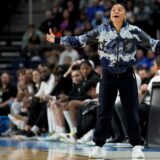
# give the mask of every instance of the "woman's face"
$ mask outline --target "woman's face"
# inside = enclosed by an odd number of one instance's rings
[[[40,82],[41,81],[41,77],[40,72],[39,73],[36,69],[34,72],[33,70],[33,82],[36,83]]]
[[[74,72],[73,70],[71,75],[72,77],[72,82],[75,84],[79,84],[82,80],[82,76],[80,72],[81,71],[76,70]]]
[[[26,88],[27,87],[25,81],[19,81],[18,84],[18,90],[20,90],[24,91]]]
[[[123,23],[124,20],[126,20],[126,11],[124,7],[120,4],[117,4],[113,6],[111,10],[111,14],[110,18],[113,23]]]
[[[25,74],[26,76],[26,80],[30,82],[31,80],[32,82],[32,70],[31,69],[27,69],[25,73],[27,74]]]
[[[20,73],[18,77],[18,80],[21,81],[26,81],[26,75],[22,73]]]
[[[80,68],[80,71],[83,77],[87,77],[91,72],[92,71],[92,67],[90,67],[90,66],[86,64],[82,64]]]

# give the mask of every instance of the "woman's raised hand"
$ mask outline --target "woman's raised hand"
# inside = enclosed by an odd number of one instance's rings
[[[49,42],[54,43],[55,41],[55,36],[50,27],[49,32],[50,33],[46,35],[46,40]]]

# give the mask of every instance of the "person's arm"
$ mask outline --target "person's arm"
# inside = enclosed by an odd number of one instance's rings
[[[45,95],[49,95],[52,91],[55,86],[55,78],[53,74],[51,74],[49,80],[47,82],[45,88],[46,86],[45,91]]]
[[[0,104],[0,108],[1,108],[5,107],[9,105],[10,106],[14,99],[14,97],[13,97],[9,98],[9,99],[5,101]]]
[[[46,83],[42,81],[40,85],[40,87],[38,91],[34,96],[38,98],[40,98],[44,96],[45,94],[46,85],[48,85]]]
[[[133,32],[133,37],[135,34],[135,36],[137,40],[138,44],[148,49],[151,49],[153,52],[160,53],[160,40],[156,40],[152,38],[146,33],[138,27],[136,27]]]
[[[85,60],[83,59],[79,60],[78,60],[72,63],[72,64],[69,68],[65,73],[63,76],[64,77],[66,77],[70,75],[72,71],[73,66],[79,65]]]
[[[62,45],[64,46],[79,47],[84,47],[85,45],[97,42],[98,40],[99,33],[101,26],[97,27],[97,28],[82,35],[78,36],[69,36],[59,37],[55,37],[55,36],[50,28],[49,33],[50,34],[47,34],[46,40],[49,42]]]

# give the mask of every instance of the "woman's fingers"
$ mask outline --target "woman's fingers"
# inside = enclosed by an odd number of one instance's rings
[[[46,35],[46,40],[50,42],[54,42],[54,38],[56,37],[49,34]]]
[[[54,43],[55,39],[55,36],[50,27],[49,32],[49,34],[46,34],[46,40],[50,42]]]

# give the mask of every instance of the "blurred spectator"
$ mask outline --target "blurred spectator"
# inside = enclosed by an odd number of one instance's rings
[[[25,96],[32,96],[34,92],[33,86],[32,75],[32,69],[21,69],[17,71],[17,78],[18,80],[17,85],[18,91],[20,91],[25,92]]]
[[[126,17],[128,22],[132,24],[136,23],[135,22],[135,18],[134,11],[133,12],[134,8],[133,1],[132,0],[128,0],[127,3],[127,10]]]
[[[16,115],[20,114],[23,104],[22,103],[23,99],[27,93],[27,84],[26,86],[25,82],[19,82],[17,86],[19,86],[17,88],[17,92],[18,90],[15,100],[14,98],[12,105],[11,103],[11,107],[10,110],[11,114],[15,114]]]
[[[138,70],[138,75],[140,76],[141,80],[141,84],[148,84],[150,80],[150,79],[149,75],[150,77],[149,72],[146,68],[141,68],[139,69]]]
[[[146,59],[145,64],[146,62],[146,68],[149,69],[154,65],[155,55],[155,53],[149,50],[147,52]]]
[[[16,88],[11,84],[11,78],[9,73],[5,72],[3,73],[2,73],[1,77],[0,92],[0,100],[1,98],[0,107],[0,115],[8,115],[10,112],[10,107],[13,101],[16,96],[17,92]]]
[[[70,29],[73,31],[75,27],[75,23],[78,18],[79,20],[79,9],[75,7],[75,5],[73,1],[71,0],[69,0],[67,3],[67,9],[70,15],[70,26],[71,24]]]
[[[26,69],[24,68],[20,69],[17,71],[17,77],[18,81],[26,81],[26,79],[25,75]]]
[[[71,29],[70,28],[70,14],[68,10],[65,10],[63,11],[62,20],[60,24],[60,28],[61,32],[65,32],[63,31]]]
[[[154,21],[154,25],[155,31],[159,30],[159,35],[157,35],[159,39],[160,37],[160,25],[159,21],[160,13],[160,0],[152,0],[154,4],[154,12],[152,16],[152,17]]]
[[[86,0],[88,1],[84,0],[80,0],[79,8],[80,10],[84,10],[89,6],[90,6],[92,0]]]
[[[77,51],[71,47],[68,46],[64,48],[66,49],[61,53],[59,61],[59,64],[64,64],[67,59],[68,61],[69,56],[71,58],[71,62],[73,62],[79,58],[79,55]]]
[[[53,24],[54,22],[55,27],[59,27],[60,23],[62,20],[62,8],[58,2],[54,2],[51,9],[54,21]]]
[[[45,54],[46,60],[48,65],[57,66],[59,59],[60,51],[56,50],[51,50],[53,51],[49,51],[45,52]]]
[[[50,28],[54,28],[52,27],[54,26],[56,22],[53,16],[52,11],[48,10],[46,11],[45,12],[45,19],[40,25],[39,30],[43,32],[44,34],[48,33]]]
[[[113,5],[113,1],[111,0],[104,0],[103,2],[105,3],[103,4],[105,9],[105,17],[108,18],[110,17],[110,12]]]
[[[136,63],[137,68],[142,68],[146,67],[144,63],[145,63],[145,55],[144,50],[140,49],[138,49],[136,55],[137,62]]]
[[[69,77],[65,77],[63,76],[68,69],[68,66],[63,64],[64,65],[58,65],[55,70],[55,80],[56,84],[55,87],[52,92],[51,95],[56,96],[57,96],[62,93],[67,94],[69,93],[71,88],[72,82],[70,78]]]
[[[144,52],[142,49],[138,49],[137,52],[136,56],[137,60],[137,65],[136,63],[137,68],[145,68],[149,70],[153,65],[153,64],[155,57],[155,53],[149,50],[148,52],[147,50],[147,54],[145,57]]]
[[[134,12],[136,20],[136,25],[137,25],[142,29],[149,34],[150,34],[150,29],[152,21],[151,14],[151,10],[149,6],[146,6],[144,0],[139,0],[141,1],[137,4],[139,5],[134,8]]]
[[[41,79],[44,83],[45,81],[45,85],[43,89],[42,88],[43,95],[49,95],[53,90],[55,86],[55,78],[54,74],[50,72],[49,67],[46,65],[40,65],[39,64],[38,69],[41,75]],[[41,93],[41,90],[40,91]]]
[[[37,30],[33,24],[32,24],[28,26],[27,30],[24,34],[22,40],[22,45],[21,50],[22,48],[22,53],[24,56],[31,57],[36,56],[40,54],[42,50],[41,46],[44,40],[44,37],[41,31]]]
[[[107,22],[108,21],[104,16],[104,12],[100,11],[97,11],[95,14],[95,18],[93,19],[91,23],[92,23],[92,27],[95,28],[103,23]]]
[[[84,24],[87,20],[87,16],[85,12],[81,12],[80,15],[79,19],[76,20],[76,27],[74,31],[75,36],[76,35],[79,35],[83,32],[84,28]]]
[[[100,64],[98,52],[97,54],[97,45],[86,45],[84,48],[84,59],[91,60],[94,62],[95,66],[99,65]],[[82,55],[81,53],[80,55]]]
[[[91,6],[87,8],[87,14],[90,22],[91,21],[94,19],[95,15],[95,14],[97,11],[101,11],[104,12],[105,10],[103,6],[100,6],[99,2],[100,4],[100,0],[93,0],[92,3],[92,5]]]
[[[80,71],[83,77],[84,82],[88,83],[88,81],[92,81],[99,82],[99,75],[95,72],[94,68],[91,63],[90,61],[86,60],[85,60],[81,62],[80,67]]]
[[[35,84],[36,90],[36,94],[33,96],[40,98],[42,98],[45,94],[45,92],[47,88],[46,84],[42,79],[41,73],[42,74],[39,70],[34,70],[33,73],[33,81]]]
[[[149,6],[146,6],[144,0],[139,0],[141,1],[137,4],[139,5],[134,8],[134,12],[136,16],[136,21],[140,22],[144,22],[148,20],[149,20],[149,19],[151,15],[151,10]]]
[[[92,28],[93,30],[91,23],[87,21],[84,23],[84,28],[83,33],[84,33],[91,30]]]

